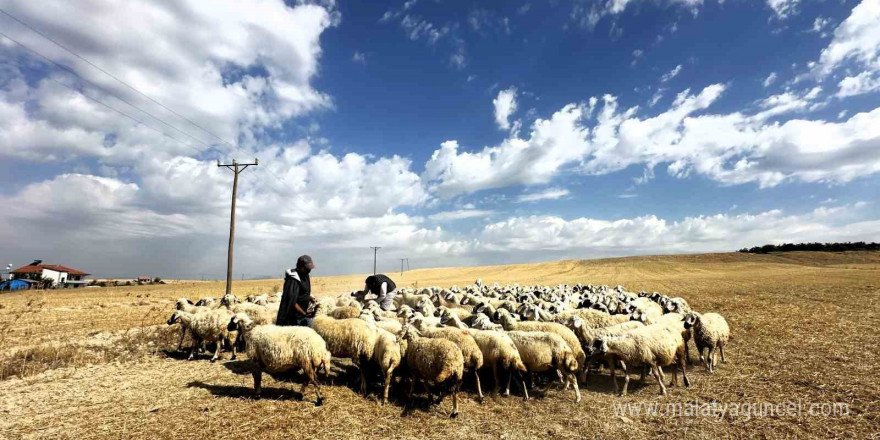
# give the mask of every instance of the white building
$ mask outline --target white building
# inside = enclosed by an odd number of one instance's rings
[[[79,270],[60,265],[56,265],[42,264],[42,260],[35,260],[33,263],[11,271],[12,276],[16,279],[28,279],[38,281],[45,279],[51,280],[53,287],[61,287],[66,288],[81,287],[87,284],[87,281],[83,279],[90,274],[84,272]]]

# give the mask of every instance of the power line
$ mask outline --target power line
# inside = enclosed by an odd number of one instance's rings
[[[205,151],[211,149],[211,145],[181,130],[166,122],[147,111],[136,106],[127,100],[83,77],[71,68],[55,61],[36,50],[1,32],[1,35],[14,43],[31,52],[51,63],[71,73],[84,82],[105,93],[114,97],[120,101],[141,112],[149,116],[153,119],[175,130],[208,147]],[[202,154],[204,151],[200,151]]]
[[[86,63],[137,93],[194,126],[224,143],[235,148],[240,148],[232,144],[188,118],[170,108],[131,85],[82,56],[67,47],[34,27],[4,10],[0,8],[0,13],[5,15],[36,33]]]
[[[199,149],[180,140],[126,113],[113,107],[106,103],[96,98],[89,96],[84,92],[64,83],[53,77],[48,77],[49,79],[94,102],[118,114],[131,120],[136,123],[152,130],[178,143],[183,146],[199,153],[203,152]],[[6,35],[0,32],[0,36],[8,38]]]
[[[241,147],[224,139],[220,136],[209,130],[158,101],[82,56],[67,47],[34,27],[4,10],[0,8],[0,12],[56,45],[84,62],[110,77],[159,106],[177,116],[223,143],[233,148],[246,153],[251,153],[246,151]],[[157,118],[153,115],[135,106],[129,102],[110,92],[105,90],[108,93],[114,96],[129,105],[170,127],[192,138],[205,145],[210,149],[210,145],[175,127]],[[7,36],[12,41],[39,55],[45,59],[73,73],[85,81],[94,86],[100,88],[100,87],[77,74],[73,70],[54,61],[19,42],[18,42]],[[290,190],[295,193],[295,189],[282,179],[269,167],[262,167],[268,171],[273,177]],[[301,207],[294,204],[294,207],[302,213],[305,214]]]

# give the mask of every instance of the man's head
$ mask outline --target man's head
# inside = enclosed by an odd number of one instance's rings
[[[303,255],[298,258],[296,265],[297,270],[301,271],[307,274],[313,269],[315,268],[315,264],[313,262],[312,258],[308,255]]]

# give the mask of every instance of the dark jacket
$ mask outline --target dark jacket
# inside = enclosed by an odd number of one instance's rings
[[[304,274],[294,270],[288,270],[285,275],[283,292],[276,321],[276,325],[283,326],[297,325],[305,316],[301,314],[295,309],[294,304],[298,304],[303,311],[308,311],[308,309],[311,298],[310,278],[308,274]]]
[[[381,294],[381,286],[382,282],[387,283],[387,292],[391,292],[396,289],[396,285],[390,278],[383,274],[378,274],[367,277],[365,284],[366,284],[368,290],[374,294],[379,295]]]

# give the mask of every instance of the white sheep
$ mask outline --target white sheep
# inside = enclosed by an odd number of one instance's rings
[[[444,324],[467,331],[474,339],[483,354],[483,366],[492,368],[495,383],[494,394],[498,395],[501,384],[500,370],[508,373],[508,379],[505,391],[506,396],[510,396],[510,386],[513,375],[518,372],[526,372],[527,370],[513,341],[505,332],[501,331],[470,329],[454,314],[445,314],[444,319]]]
[[[716,313],[710,313],[700,314],[696,312],[691,312],[684,316],[684,327],[687,329],[692,329],[694,341],[700,357],[700,361],[703,362],[709,372],[713,374],[717,361],[717,355],[716,348],[720,354],[722,362],[726,363],[724,352],[724,347],[729,340],[730,336],[730,331],[729,326],[724,318],[720,315]],[[707,349],[707,354],[704,358],[703,349]]]
[[[330,369],[331,354],[327,349],[325,341],[311,328],[299,326],[258,325],[244,313],[237,313],[230,320],[228,328],[239,332],[247,343],[248,358],[256,364],[253,373],[255,394],[258,398],[261,393],[262,372],[279,373],[295,369],[302,369],[307,377],[300,393],[304,398],[307,385],[314,384],[316,392],[316,405],[320,406],[323,401],[316,375],[318,369],[323,368],[325,376]]]
[[[626,396],[629,380],[628,367],[636,365],[649,367],[661,387],[661,395],[666,395],[666,388],[663,382],[665,376],[661,367],[678,364],[682,373],[685,386],[691,385],[686,374],[684,354],[684,342],[680,331],[673,326],[660,323],[632,330],[622,335],[596,339],[591,349],[591,353],[610,356],[615,360],[619,361],[625,378],[624,385],[620,395]],[[612,362],[611,371],[615,392],[618,390],[614,365]],[[672,384],[677,384],[678,380],[677,372],[674,368]]]
[[[381,369],[383,376],[384,384],[382,400],[382,405],[387,403],[390,384],[395,370],[400,364],[402,360],[402,356],[400,346],[397,337],[393,334],[380,328],[378,334],[373,351],[372,359]]]
[[[453,327],[432,327],[426,324],[424,320],[420,319],[416,319],[413,323],[415,327],[419,332],[420,336],[430,338],[440,338],[448,340],[455,343],[461,351],[463,356],[464,368],[474,372],[475,384],[479,400],[483,401],[483,395],[478,371],[483,365],[484,360],[482,350],[471,335],[467,331]]]
[[[168,325],[179,323],[190,330],[193,336],[194,342],[188,359],[192,360],[196,352],[203,342],[212,342],[216,343],[215,353],[211,359],[211,363],[218,359],[221,348],[224,341],[230,342],[229,332],[227,328],[229,320],[232,314],[229,310],[219,309],[196,313],[191,313],[179,310],[175,311],[168,321]],[[231,343],[232,347],[232,355],[234,360],[235,354],[235,345]]]
[[[505,330],[510,331],[514,330],[525,331],[542,331],[554,333],[560,336],[569,346],[574,354],[578,364],[582,369],[586,364],[586,356],[578,338],[571,330],[564,325],[554,322],[543,322],[527,321],[519,322],[515,321],[511,315],[503,310],[499,310],[498,314],[501,323]],[[584,374],[582,373],[581,381],[584,379]]]
[[[576,402],[580,402],[581,398],[575,374],[579,367],[576,357],[566,341],[557,334],[544,331],[508,331],[507,334],[515,344],[522,361],[529,373],[530,378],[536,373],[551,371],[556,371],[563,379],[567,386],[572,384],[576,395]],[[529,400],[527,388],[524,384],[524,399]]]
[[[366,362],[371,359],[378,335],[378,330],[363,320],[355,318],[337,320],[326,315],[318,314],[313,318],[311,327],[326,341],[328,348],[334,357],[351,359],[352,363],[356,365],[360,371],[361,391],[366,396],[366,382],[363,368]]]
[[[179,298],[176,303],[176,310],[184,311],[190,313],[197,313],[212,310],[208,307],[194,305],[192,302],[185,298]],[[181,331],[178,345],[177,349],[178,351],[182,350],[183,341],[188,330],[187,326],[181,326]]]
[[[453,410],[450,417],[455,418],[458,414],[458,403],[457,394],[462,381],[464,365],[464,359],[461,351],[456,344],[446,339],[422,338],[413,326],[405,326],[401,336],[401,349],[405,354],[406,363],[413,376],[407,396],[407,406],[409,406],[416,379],[425,384],[429,394],[429,401],[432,397],[427,384],[439,385],[448,381],[452,382],[451,390],[453,401]]]

